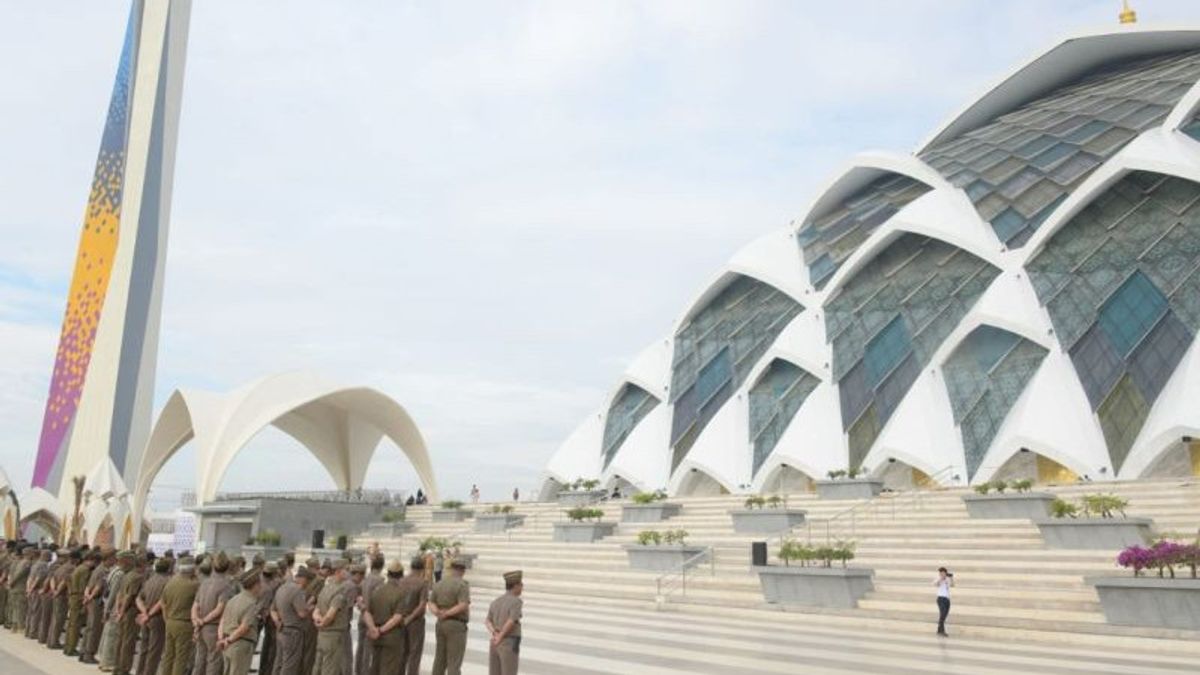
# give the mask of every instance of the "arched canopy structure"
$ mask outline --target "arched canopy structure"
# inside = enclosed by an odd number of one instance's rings
[[[223,476],[237,454],[257,433],[269,426],[277,427],[304,445],[327,470],[340,490],[361,488],[370,461],[380,440],[386,436],[406,454],[431,500],[437,500],[437,488],[425,442],[411,417],[400,404],[378,391],[367,387],[334,385],[308,373],[288,373],[264,378],[224,395],[192,390],[175,390],[154,424],[135,484],[134,513],[142,513],[151,484],[163,465],[186,443],[193,440],[197,445],[196,494],[200,501],[213,500]]]

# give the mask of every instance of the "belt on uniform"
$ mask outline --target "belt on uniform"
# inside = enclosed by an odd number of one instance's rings
[[[254,645],[257,643],[257,639],[246,637],[242,637],[244,638],[239,638],[238,641],[243,641],[248,642]]]
[[[458,616],[454,616],[456,617],[451,617],[438,620],[440,621],[457,621],[461,622],[465,624],[468,623],[467,619]]]

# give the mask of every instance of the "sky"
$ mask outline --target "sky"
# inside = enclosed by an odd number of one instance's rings
[[[174,187],[155,410],[177,386],[225,391],[273,372],[310,369],[339,382],[374,385],[407,407],[428,441],[443,497],[461,497],[476,483],[486,498],[535,490],[542,467],[575,425],[598,409],[631,357],[662,336],[729,257],[756,237],[794,221],[855,153],[877,149],[907,152],[1011,69],[1073,32],[1116,24],[1118,0],[876,0],[870,1],[442,2],[265,0],[196,0],[192,11]],[[17,485],[29,483],[83,213],[128,12],[127,0],[0,1],[0,195],[0,464]],[[279,431],[266,430],[249,444],[222,480],[222,490],[323,489],[334,485],[311,456]],[[415,475],[397,448],[385,442],[373,461],[366,486],[415,490]],[[191,482],[195,457],[186,446],[159,474],[151,503],[169,508]],[[1145,23],[1200,23],[1195,0],[1139,0],[1133,4]]]

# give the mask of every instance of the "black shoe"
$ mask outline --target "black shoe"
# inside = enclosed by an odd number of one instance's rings
[[[947,632],[943,631],[938,631],[937,634],[940,637],[949,637]]]
[[[99,663],[94,657],[90,656],[84,656],[80,658],[80,662],[86,664],[91,665],[95,665]]]

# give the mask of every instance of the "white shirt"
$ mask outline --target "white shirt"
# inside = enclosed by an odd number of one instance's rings
[[[938,588],[937,595],[939,597],[950,598],[950,589],[951,581],[949,577],[943,578],[939,578],[934,581]]]

